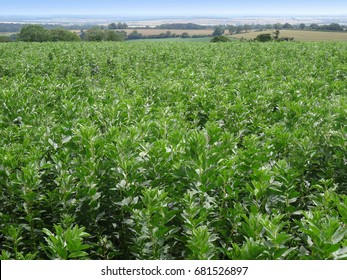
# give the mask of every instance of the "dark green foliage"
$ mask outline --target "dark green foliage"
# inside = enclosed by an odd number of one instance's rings
[[[62,28],[57,28],[59,29],[53,29],[49,31],[49,37],[50,41],[54,42],[55,41],[79,41],[80,39],[78,35],[72,32]]]
[[[211,42],[228,42],[232,41],[226,36],[222,35],[221,36],[217,36],[211,39]]]
[[[105,36],[106,34],[105,39],[107,41],[123,41],[125,39],[126,35],[126,33],[124,32],[120,32],[111,30],[107,30]]]
[[[263,42],[278,41],[276,42],[289,41],[294,41],[294,38],[292,37],[279,37],[281,31],[277,30],[271,35],[270,33],[260,34],[254,39],[254,41]]]
[[[11,42],[11,39],[9,37],[5,36],[0,36],[0,43]]]
[[[17,39],[20,41],[31,42],[45,42],[50,41],[54,42],[59,41],[78,41],[80,40],[79,36],[74,33],[63,28],[50,29],[50,30],[46,29],[43,27],[39,25],[29,25],[23,27],[18,35]]]
[[[134,30],[129,34],[127,35],[127,39],[130,40],[138,39],[142,39],[143,37],[142,33],[140,33],[136,30]]]
[[[272,35],[269,33],[265,33],[267,34],[262,34],[256,35],[258,36],[254,39],[257,41],[262,42],[268,42],[273,40]]]
[[[182,38],[190,38],[190,36],[187,32],[183,32],[181,35]]]
[[[225,28],[222,26],[216,26],[214,29],[212,36],[220,36],[224,34]]]
[[[293,29],[294,28],[291,24],[287,23],[286,23],[281,27],[284,29]]]
[[[20,41],[31,42],[42,42],[49,41],[50,38],[48,30],[39,25],[29,25],[22,27],[22,28],[18,36],[18,38]]]
[[[346,107],[347,45],[343,43],[243,43],[237,41],[231,44],[188,43],[149,43],[127,44],[110,42],[92,43],[74,42],[33,44],[18,42],[0,45],[0,259],[347,259]]]
[[[129,26],[125,23],[118,22],[116,25],[116,23],[112,23],[108,25],[108,28],[111,29],[127,29],[128,27]]]
[[[100,42],[105,40],[106,39],[106,35],[105,31],[100,28],[96,27],[95,27],[86,31],[85,40],[89,41]]]

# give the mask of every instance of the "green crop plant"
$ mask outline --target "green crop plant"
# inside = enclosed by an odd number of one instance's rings
[[[224,44],[165,42],[128,44],[105,42],[5,43],[0,45],[0,257],[4,259],[309,259],[347,259],[347,130],[346,43],[252,42],[231,41]]]

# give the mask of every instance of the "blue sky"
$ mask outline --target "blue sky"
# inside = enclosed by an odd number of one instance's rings
[[[289,0],[285,1],[277,0],[265,0],[261,1],[247,0],[179,0],[172,1],[156,0],[120,0],[48,0],[0,0],[0,15],[122,15],[165,16],[213,16],[236,15],[337,15],[347,15],[347,0],[330,0],[326,1],[314,0],[305,1],[303,0]]]

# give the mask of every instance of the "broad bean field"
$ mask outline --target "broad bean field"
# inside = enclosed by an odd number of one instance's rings
[[[253,42],[206,43],[162,42],[122,43],[17,43],[0,44],[0,259],[254,259],[347,259],[347,44],[343,43]]]

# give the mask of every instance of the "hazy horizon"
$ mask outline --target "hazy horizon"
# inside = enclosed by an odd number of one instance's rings
[[[29,1],[19,0],[0,0],[0,16],[44,17],[57,16],[88,16],[92,17],[105,16],[144,17],[215,17],[238,16],[347,16],[347,1],[339,1],[335,0],[325,1],[301,1],[295,0],[288,2],[282,2],[271,0],[257,1],[253,0],[243,1],[213,0],[215,1],[201,0],[184,0],[168,1],[150,0],[144,1],[134,0],[125,2],[123,1],[101,0],[97,1],[83,0],[72,1],[62,0],[58,1],[36,0]]]

